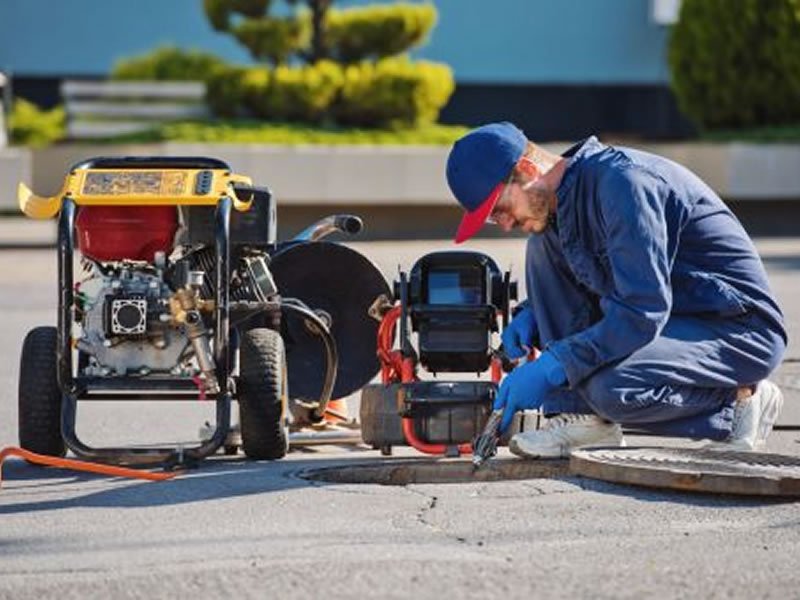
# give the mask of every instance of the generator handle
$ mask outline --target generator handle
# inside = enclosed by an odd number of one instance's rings
[[[295,236],[292,241],[319,241],[333,233],[339,232],[354,235],[359,233],[363,228],[363,220],[356,215],[348,214],[337,214],[328,216],[310,225]]]

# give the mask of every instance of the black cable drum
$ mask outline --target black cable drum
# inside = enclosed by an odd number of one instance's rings
[[[377,267],[359,252],[337,243],[319,241],[314,242],[289,243],[279,247],[272,257],[270,267],[280,295],[284,298],[298,298],[314,311],[323,311],[323,320],[329,316],[339,358],[337,377],[332,395],[333,399],[344,397],[362,388],[378,373],[380,366],[377,356],[377,334],[379,322],[368,315],[368,310],[379,295],[391,298],[389,285]],[[316,401],[321,393],[326,366],[325,352],[321,339],[307,328],[302,318],[292,311],[285,310],[282,315],[289,376],[289,393],[292,398]]]

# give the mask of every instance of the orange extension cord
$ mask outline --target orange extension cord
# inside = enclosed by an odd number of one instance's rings
[[[18,456],[32,463],[61,468],[90,472],[117,477],[123,477],[141,479],[153,481],[161,481],[174,478],[178,472],[152,472],[91,462],[55,457],[36,453],[17,447],[7,447],[0,450],[0,486],[2,482],[2,466],[5,459],[10,456]]]

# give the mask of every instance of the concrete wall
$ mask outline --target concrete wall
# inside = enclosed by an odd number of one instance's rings
[[[269,185],[278,200],[280,240],[290,237],[310,223],[329,214],[344,212],[362,215],[366,222],[365,238],[448,238],[458,222],[460,211],[451,196],[443,176],[448,149],[443,147],[399,147],[337,146],[279,147],[275,146],[184,144],[167,143],[158,145],[100,146],[67,145],[32,151],[12,148],[0,152],[0,209],[13,212],[16,207],[16,185],[20,180],[30,184],[38,195],[53,195],[60,189],[64,174],[70,166],[89,157],[108,155],[204,155],[224,159],[238,172],[250,175],[258,185]],[[748,227],[758,234],[800,235],[800,152],[800,146],[779,144],[762,145],[740,144],[658,144],[641,147],[671,158],[691,168],[729,202]],[[549,150],[562,152],[568,144],[551,144]],[[497,233],[489,229],[484,235],[491,237]]]
[[[32,152],[26,148],[0,148],[0,210],[6,211],[14,210],[17,205],[17,186],[20,181],[32,182]]]
[[[4,151],[10,162],[3,160],[4,177],[20,178],[13,172],[30,177],[37,193],[47,195],[58,191],[65,171],[73,164],[92,156],[115,155],[204,155],[226,160],[236,171],[248,174],[260,184],[269,186],[282,201],[295,205],[345,204],[446,205],[453,202],[443,176],[448,148],[425,146],[265,146],[259,145],[166,143],[162,144],[117,146],[65,145],[32,151],[33,167],[26,167],[25,150],[11,149]],[[636,147],[668,157],[692,169],[723,197],[731,200],[800,199],[800,144],[725,144],[675,143],[671,144],[641,144]],[[545,145],[552,151],[561,152],[567,147],[566,143]]]

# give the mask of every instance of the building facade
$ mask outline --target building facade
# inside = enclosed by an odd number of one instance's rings
[[[671,139],[691,134],[691,127],[678,111],[668,85],[669,75],[666,60],[670,18],[674,18],[677,0],[435,0],[440,19],[427,44],[414,53],[416,57],[448,63],[454,71],[457,88],[441,116],[442,122],[472,125],[505,118],[519,123],[530,137],[544,141],[572,139],[595,133],[608,135]],[[204,16],[201,0],[0,0],[0,69],[11,74],[16,94],[48,107],[58,103],[58,82],[64,78],[104,78],[116,61],[168,45],[211,51],[232,62],[250,64],[249,55],[230,36],[213,31]],[[365,0],[338,0],[333,5],[343,7],[373,3]]]

